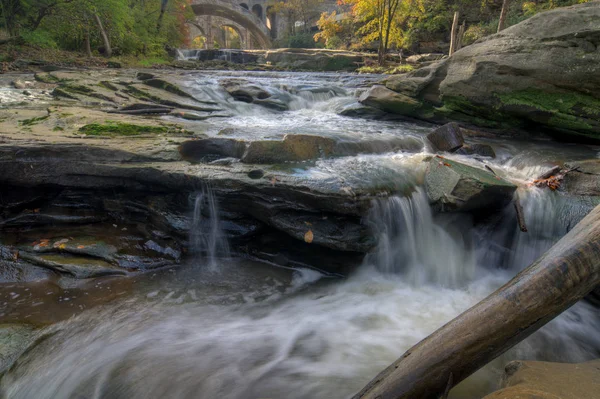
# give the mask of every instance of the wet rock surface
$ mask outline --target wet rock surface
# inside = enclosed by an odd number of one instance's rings
[[[516,361],[509,363],[506,367],[502,382],[503,389],[485,397],[485,399],[553,399],[557,398],[566,399],[590,399],[596,397],[600,389],[600,359],[588,362],[576,364],[556,363],[528,361]]]
[[[517,187],[513,184],[497,176],[486,170],[459,163],[436,155],[430,160],[425,178],[425,187],[430,201],[434,206],[442,211],[488,211],[492,209],[500,209],[510,202]]]
[[[461,148],[464,144],[464,139],[461,132],[460,126],[456,123],[449,123],[436,129],[431,133],[427,135],[427,139],[432,145],[435,151],[454,152]]]

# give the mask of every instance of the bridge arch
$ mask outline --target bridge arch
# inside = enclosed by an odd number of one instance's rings
[[[261,48],[271,48],[271,34],[264,22],[257,17],[250,11],[235,3],[223,0],[194,0],[191,5],[192,9],[197,16],[203,15],[221,17],[233,21],[249,31],[256,39]]]
[[[262,21],[263,21],[263,9],[261,5],[259,4],[255,4],[252,8],[252,13],[258,18]]]
[[[240,29],[236,24],[222,24],[220,27],[221,30],[225,29],[229,29],[235,32],[239,41],[239,47],[235,47],[230,44],[228,41],[232,39],[228,37],[224,37],[225,45],[228,48],[237,48],[242,49],[247,48],[246,46],[244,35],[242,31]]]

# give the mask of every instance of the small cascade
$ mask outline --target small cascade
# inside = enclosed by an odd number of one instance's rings
[[[206,61],[218,60],[233,63],[239,63],[241,64],[257,62],[258,56],[254,54],[246,52],[242,50],[232,49],[189,49],[187,50],[177,50],[178,59],[181,60]]]
[[[459,287],[465,285],[473,278],[475,271],[475,260],[469,244],[457,227],[454,232],[451,225],[442,227],[434,218],[426,195],[422,189],[418,189],[411,197],[394,196],[374,203],[368,220],[377,230],[379,237],[378,246],[375,252],[367,256],[366,263],[374,265],[383,273],[403,274],[411,285],[435,284],[447,287]]]
[[[477,245],[479,259],[478,263],[493,268],[502,268],[515,273],[530,265],[549,249],[572,228],[592,209],[594,205],[578,202],[577,198],[565,196],[548,189],[539,189],[534,187],[526,190],[519,190],[519,195],[528,232],[521,232],[517,224],[515,212],[512,206],[507,207],[497,223],[481,226],[476,233],[479,237],[479,241]]]
[[[193,253],[205,255],[212,269],[217,267],[217,256],[228,257],[230,253],[228,242],[220,226],[219,211],[217,201],[209,187],[203,187],[203,189],[195,194],[194,201],[193,221],[190,231],[190,246]]]

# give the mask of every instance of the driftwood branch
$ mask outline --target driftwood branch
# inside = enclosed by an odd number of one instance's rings
[[[456,385],[477,370],[518,343],[588,294],[600,284],[600,206],[598,206],[571,231],[535,262],[494,293],[441,328],[412,348],[374,379],[353,398],[376,399],[419,399],[436,398],[443,394],[448,384],[448,376],[452,373],[452,386]]]

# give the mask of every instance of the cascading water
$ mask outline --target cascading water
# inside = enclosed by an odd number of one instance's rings
[[[230,253],[229,247],[227,239],[222,230],[220,224],[218,203],[210,187],[206,186],[194,195],[194,207],[192,223],[190,231],[190,240],[192,252],[204,255],[208,261],[211,268],[217,268],[217,256],[229,257]]]
[[[395,196],[375,202],[368,220],[378,233],[379,243],[377,250],[365,258],[366,262],[373,264],[383,273],[401,273],[412,285],[419,286],[423,284],[437,284],[447,287],[456,287],[463,286],[471,280],[475,271],[475,260],[468,241],[458,230],[452,231],[451,225],[444,227],[435,222],[426,195],[421,188],[408,197]]]

